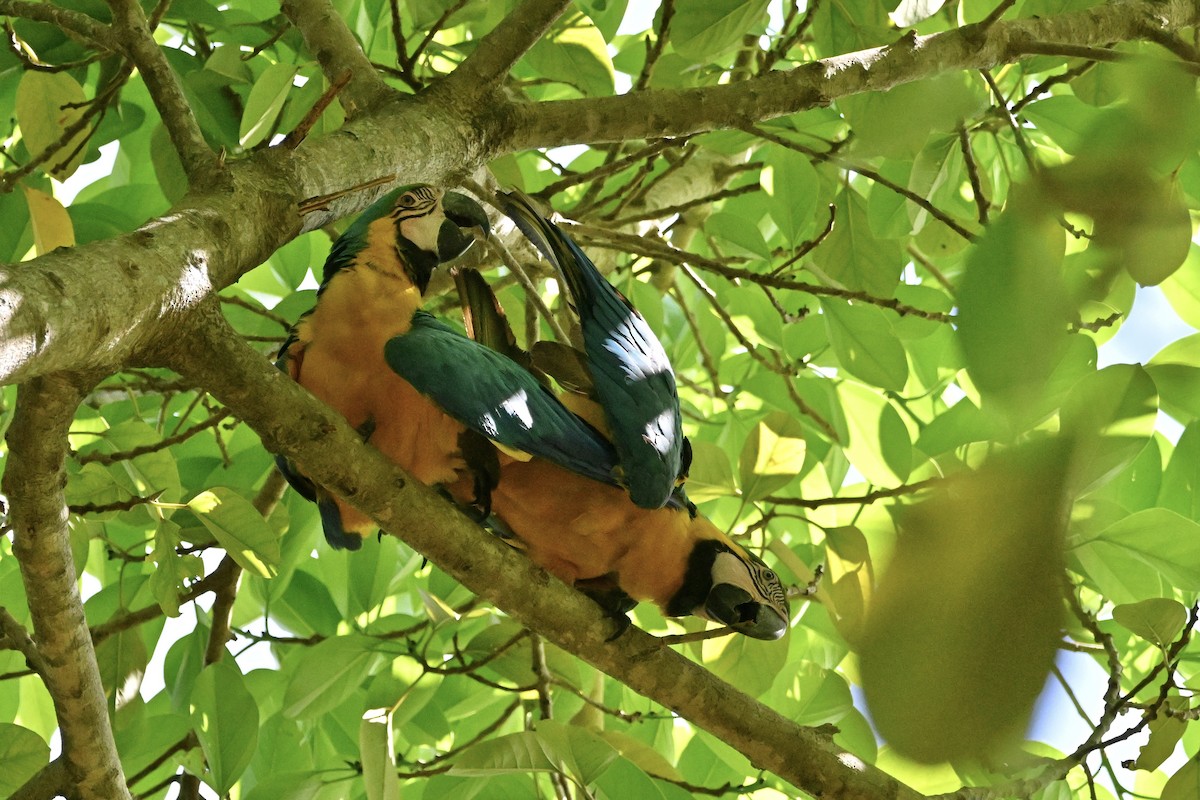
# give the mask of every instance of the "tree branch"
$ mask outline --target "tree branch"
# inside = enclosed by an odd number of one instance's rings
[[[328,0],[282,0],[281,7],[284,13],[301,33],[309,51],[317,58],[329,84],[335,84],[348,69],[352,76],[339,97],[349,119],[353,118],[394,95],[394,91],[385,83],[370,63],[350,29]]]
[[[10,453],[1,488],[11,501],[11,520],[14,533],[13,550],[20,567],[39,651],[45,659],[42,677],[52,699],[61,732],[67,768],[82,800],[119,800],[129,796],[108,717],[106,699],[79,592],[68,529],[64,494],[67,433],[85,389],[81,382],[60,375],[35,379],[19,389],[15,416],[7,437]]]
[[[507,144],[514,150],[551,147],[572,143],[589,143],[684,135],[721,128],[731,128],[825,105],[838,98],[869,91],[880,91],[947,71],[990,68],[1015,61],[1031,47],[1039,49],[1068,44],[1083,47],[1150,38],[1197,24],[1200,19],[1200,7],[1189,0],[1168,0],[1164,2],[1104,4],[1079,12],[1046,17],[993,22],[990,26],[972,25],[933,35],[907,37],[891,45],[819,60],[787,71],[773,71],[748,80],[693,89],[643,91],[612,97],[527,104],[516,107]]]
[[[461,95],[475,97],[488,92],[503,80],[512,66],[535,44],[569,4],[569,0],[526,0],[480,41],[474,52],[450,75],[444,81],[446,88]]]
[[[309,477],[349,500],[478,595],[498,605],[521,624],[736,747],[755,763],[814,795],[916,800],[920,795],[874,767],[866,765],[811,728],[803,728],[744,695],[642,631],[632,627],[613,642],[605,642],[612,626],[591,600],[556,581],[496,538],[489,535],[430,489],[412,479],[368,445],[341,417],[319,402],[244,343],[211,308],[204,307],[180,322],[175,347],[162,352],[170,365],[206,388],[260,434],[267,448],[293,459]]]
[[[114,52],[120,52],[123,48],[118,36],[107,26],[99,22],[94,18],[80,12],[60,7],[51,3],[37,2],[29,2],[25,0],[0,0],[0,14],[53,25],[91,45]]]
[[[220,175],[222,163],[206,142],[177,76],[154,38],[141,5],[133,0],[108,0],[113,13],[113,30],[120,38],[123,50],[136,65],[154,102],[191,185],[203,185]]]

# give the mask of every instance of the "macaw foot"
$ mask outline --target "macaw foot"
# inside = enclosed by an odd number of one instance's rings
[[[633,624],[627,614],[638,604],[619,587],[611,576],[601,576],[601,577],[577,581],[574,586],[599,605],[606,617],[614,622],[615,630],[605,641],[610,642],[616,639]]]

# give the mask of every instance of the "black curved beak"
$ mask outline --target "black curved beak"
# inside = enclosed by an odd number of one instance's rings
[[[771,607],[755,600],[750,594],[740,587],[732,584],[718,583],[712,587],[705,602],[705,612],[709,619],[727,625],[738,632],[756,639],[769,640],[779,639],[787,629],[787,620]]]
[[[446,192],[441,201],[446,220],[440,227],[438,239],[438,259],[443,262],[451,260],[463,254],[476,241],[470,229],[478,227],[486,237],[491,232],[487,215],[482,207],[471,198],[456,192]]]

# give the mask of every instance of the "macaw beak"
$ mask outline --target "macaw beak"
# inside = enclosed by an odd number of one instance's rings
[[[736,631],[755,639],[776,640],[783,636],[789,622],[769,605],[757,601],[742,587],[728,583],[718,583],[713,585],[704,604],[704,616],[713,621],[727,625]]]
[[[461,255],[474,243],[475,239],[470,229],[477,227],[482,231],[485,237],[491,232],[487,215],[482,207],[471,198],[456,192],[445,192],[441,202],[446,219],[440,227],[438,239],[438,257],[441,262],[449,261]]]

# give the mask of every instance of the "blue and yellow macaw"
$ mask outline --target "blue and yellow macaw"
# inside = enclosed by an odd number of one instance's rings
[[[653,601],[668,616],[696,615],[725,625],[754,638],[775,639],[785,633],[788,616],[785,591],[775,573],[687,504],[674,502],[652,510],[632,503],[618,452],[601,431],[613,412],[601,410],[588,383],[587,353],[566,357],[561,348],[526,353],[520,350],[495,298],[478,273],[460,270],[457,278],[468,329],[480,342],[472,341],[420,311],[414,316],[412,329],[386,344],[388,365],[447,412],[497,445],[488,490],[488,522],[505,536],[515,539],[537,565],[594,596],[618,622],[618,633],[628,621],[622,614],[639,601]],[[480,496],[478,482],[467,475],[445,487],[461,504],[472,504]],[[549,423],[549,408],[571,408],[571,415]],[[545,431],[554,448],[540,440]]]
[[[469,230],[476,227],[488,233],[488,219],[482,208],[467,196],[421,184],[393,189],[367,208],[335,243],[326,262],[315,308],[300,319],[279,352],[278,367],[345,417],[374,446],[426,484],[453,482],[467,469],[459,440],[465,429],[388,368],[383,352],[387,341],[409,330],[413,314],[422,304],[422,296],[437,265],[460,255],[475,241]],[[374,526],[369,518],[308,480],[283,458],[276,461],[294,489],[318,505],[326,539],[336,548],[359,549],[362,536]]]

